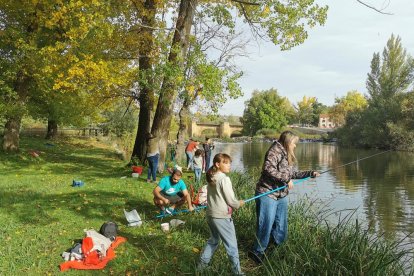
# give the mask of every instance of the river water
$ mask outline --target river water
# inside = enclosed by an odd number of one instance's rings
[[[352,210],[356,211],[353,218],[357,218],[365,224],[375,228],[377,233],[385,233],[386,236],[399,237],[414,231],[414,154],[405,152],[387,152],[383,153],[379,150],[370,150],[341,148],[335,144],[313,143],[299,143],[295,151],[298,161],[299,170],[315,169],[321,172],[330,170],[317,178],[304,181],[299,181],[291,192],[290,199],[294,201],[301,197],[306,196],[326,204],[327,208],[342,212],[335,213],[338,220],[338,213],[343,214]],[[213,153],[224,152],[230,154],[233,160],[232,165],[232,170],[239,171],[254,168],[260,169],[262,165],[265,154],[271,143],[217,143]],[[378,153],[380,154],[348,165],[342,166],[347,163],[373,155]]]

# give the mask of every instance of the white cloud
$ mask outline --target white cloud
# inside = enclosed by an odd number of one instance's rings
[[[264,90],[262,89],[276,88],[282,96],[286,96],[294,104],[305,95],[317,97],[320,102],[329,105],[333,104],[335,97],[341,97],[351,90],[355,89],[363,93],[366,92],[365,84],[366,76],[370,69],[370,62],[375,51],[381,53],[392,33],[401,37],[403,45],[411,55],[414,55],[414,39],[412,35],[414,0],[391,0],[386,11],[394,15],[384,15],[376,12],[352,0],[332,1],[317,1],[320,5],[329,4],[328,18],[325,26],[315,28],[309,31],[309,37],[304,43],[288,51],[280,51],[279,47],[267,42],[259,42],[260,46],[255,45],[248,49],[251,54],[250,59],[242,58],[237,63],[245,72],[241,84],[244,94],[243,99],[229,100],[222,109],[221,114],[243,115],[244,102],[249,99],[254,89]],[[373,0],[371,5],[377,5]]]

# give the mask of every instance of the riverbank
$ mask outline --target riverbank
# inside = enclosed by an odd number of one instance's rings
[[[127,238],[127,242],[119,246],[116,251],[117,257],[101,272],[105,274],[122,275],[157,275],[170,274],[175,275],[194,274],[196,262],[209,234],[204,211],[175,217],[186,222],[183,227],[174,229],[167,235],[160,230],[161,222],[168,222],[173,218],[153,219],[158,212],[152,202],[153,184],[146,183],[146,177],[132,178],[130,169],[125,167],[125,161],[118,160],[116,152],[107,146],[92,140],[73,139],[56,141],[47,144],[43,139],[23,138],[21,142],[21,153],[16,155],[0,153],[0,170],[2,174],[0,181],[0,220],[4,223],[1,231],[3,239],[0,248],[0,275],[30,275],[58,274],[58,265],[63,261],[60,254],[72,245],[73,241],[83,237],[83,229],[98,228],[107,220],[115,221],[120,227],[119,234]],[[242,269],[249,275],[289,275],[293,273],[300,275],[377,275],[404,275],[404,258],[409,253],[394,242],[377,239],[371,235],[370,231],[352,223],[352,219],[333,225],[325,223],[323,210],[315,203],[304,199],[292,205],[289,211],[289,237],[286,243],[269,254],[265,263],[258,267],[246,256],[254,241],[255,207],[253,201],[233,214],[237,231]],[[252,197],[257,172],[251,171],[244,173],[234,173],[230,175],[238,197],[244,199]],[[206,274],[226,274],[230,272],[230,265],[222,245],[214,257],[212,267]],[[123,209],[136,209],[144,220],[144,224],[138,228],[127,227]],[[79,188],[71,187],[72,179],[83,180],[85,185]],[[192,173],[185,173],[184,178],[187,184],[192,184]],[[67,275],[85,275],[86,271],[69,271]],[[32,155],[36,150],[38,157]]]
[[[215,142],[226,143],[240,143],[265,142],[269,142],[269,143],[274,141],[278,138],[277,137],[273,137],[257,136],[253,137],[245,136],[240,136],[242,137],[221,138],[217,138],[211,139]],[[301,137],[299,141],[302,143],[313,142],[323,142],[332,143],[336,142],[336,139],[332,138],[333,139],[324,138],[320,136],[318,137],[302,138]]]

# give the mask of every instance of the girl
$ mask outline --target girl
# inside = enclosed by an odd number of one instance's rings
[[[312,170],[299,172],[295,166],[296,162],[294,151],[299,138],[290,131],[285,131],[280,136],[279,140],[274,142],[266,153],[261,175],[260,179],[256,185],[256,196],[281,187],[286,186],[286,188],[256,199],[256,241],[252,251],[248,254],[257,264],[262,263],[264,257],[264,253],[269,243],[271,236],[275,245],[278,246],[286,239],[287,233],[287,224],[288,202],[287,197],[289,190],[293,188],[293,183],[291,179],[297,179],[320,176],[318,172]]]
[[[192,162],[193,162],[193,165],[195,177],[196,182],[199,182],[201,179],[201,173],[203,169],[203,150],[199,149],[198,148],[195,152]]]
[[[213,255],[219,244],[219,241],[222,240],[232,265],[232,270],[235,275],[244,275],[241,270],[240,265],[235,228],[231,216],[233,208],[239,208],[244,205],[244,200],[236,200],[230,179],[225,173],[229,173],[231,164],[231,157],[223,152],[215,155],[213,161],[213,165],[207,172],[207,180],[208,184],[207,191],[207,220],[211,235],[201,255],[200,261],[198,265],[198,271],[207,268]]]

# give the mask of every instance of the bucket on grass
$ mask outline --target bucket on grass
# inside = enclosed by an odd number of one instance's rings
[[[133,173],[138,173],[140,175],[142,174],[143,168],[142,166],[132,166],[131,168]]]

